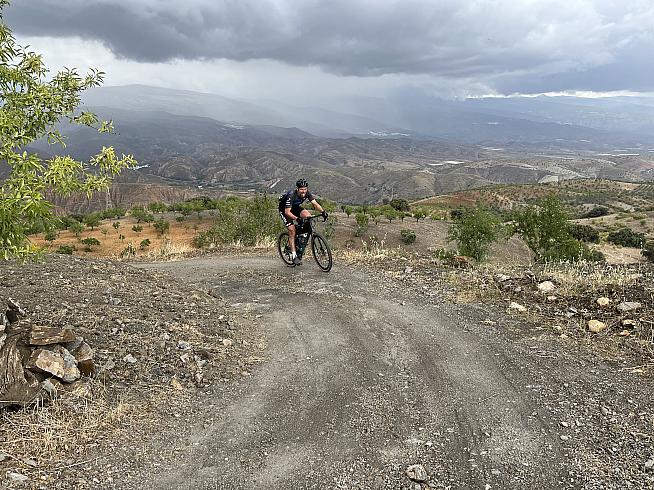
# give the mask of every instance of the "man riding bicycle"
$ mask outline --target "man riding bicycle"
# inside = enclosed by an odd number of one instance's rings
[[[288,191],[280,197],[279,208],[279,213],[284,224],[287,227],[289,236],[289,244],[291,251],[291,257],[295,265],[300,265],[301,261],[297,256],[295,247],[296,225],[302,225],[303,219],[312,216],[309,211],[300,207],[307,199],[326,220],[328,215],[308,190],[308,182],[304,179],[299,179],[296,183],[297,189]]]

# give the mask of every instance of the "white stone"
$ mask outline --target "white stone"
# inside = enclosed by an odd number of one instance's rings
[[[408,467],[405,471],[406,475],[412,480],[418,482],[426,482],[429,478],[427,473],[425,469],[421,464],[415,464]]]
[[[643,305],[639,302],[623,302],[619,304],[618,304],[616,308],[621,312],[628,312],[633,311],[638,309]]]
[[[526,312],[527,310],[528,309],[524,306],[520,304],[515,302],[511,302],[509,306],[509,309],[513,309],[518,311],[521,312]]]
[[[610,299],[606,297],[601,297],[596,300],[596,301],[599,306],[606,306],[610,304]]]
[[[553,282],[549,281],[545,281],[538,284],[538,289],[542,292],[550,292],[554,290],[555,286]]]
[[[588,323],[588,330],[594,333],[598,333],[602,331],[607,328],[606,324],[598,320],[589,320]]]

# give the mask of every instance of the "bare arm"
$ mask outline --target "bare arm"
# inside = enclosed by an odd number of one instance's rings
[[[313,200],[309,202],[312,204],[317,211],[321,213],[325,211],[324,210],[320,205],[314,198]]]

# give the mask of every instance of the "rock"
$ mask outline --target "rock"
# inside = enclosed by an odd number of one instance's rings
[[[406,474],[408,478],[416,482],[426,482],[429,478],[427,473],[424,467],[419,464],[409,466],[405,471],[405,475]]]
[[[642,304],[639,302],[623,302],[615,306],[617,310],[623,313],[637,310],[637,309],[641,308]]]
[[[127,354],[123,359],[124,362],[128,363],[133,364],[137,362],[137,359],[131,354]]]
[[[407,266],[404,271],[405,275],[406,274],[413,272],[413,268]]]
[[[84,340],[82,337],[75,337],[77,338],[73,341],[66,343],[63,344],[66,349],[70,352],[74,354],[74,351],[78,349],[81,345]]]
[[[26,314],[25,310],[21,307],[19,303],[11,298],[9,298],[7,302],[7,307],[8,305],[9,310],[14,312],[19,316],[25,316]]]
[[[225,347],[229,347],[233,345],[233,341],[230,339],[223,339],[223,341],[222,342]]]
[[[18,473],[13,472],[9,472],[7,475],[8,479],[14,482],[25,482],[30,479],[25,475]]]
[[[598,320],[589,320],[588,323],[588,330],[594,333],[598,333],[602,331],[607,328],[606,324]]]
[[[524,306],[520,304],[515,302],[511,302],[508,308],[516,310],[520,312],[526,312],[527,310],[528,309]]]
[[[637,322],[631,319],[623,319],[621,323],[623,327],[628,327],[632,328],[637,326]]]
[[[539,283],[537,287],[542,292],[551,292],[556,288],[553,282],[551,281],[546,281]]]
[[[50,374],[60,379],[65,382],[70,383],[79,379],[81,375],[74,357],[62,346],[57,345],[58,349],[36,349],[32,354],[26,366],[27,369],[33,370]]]
[[[29,458],[28,459],[24,459],[23,462],[25,464],[28,466],[33,467],[37,467],[38,465],[37,461],[33,459]]]
[[[644,465],[645,470],[648,471],[654,471],[654,459],[649,459],[651,460],[646,461]]]
[[[94,356],[94,351],[86,342],[82,342],[76,349],[70,352],[72,353],[78,363],[86,361],[92,360]]]
[[[190,343],[185,341],[180,340],[177,344],[177,348],[181,350],[191,350],[192,348]]]
[[[499,273],[494,276],[495,281],[500,283],[505,282],[511,279],[511,277],[507,275]]]
[[[597,299],[596,302],[599,306],[606,306],[610,304],[610,299],[606,297],[601,297]]]
[[[74,341],[76,337],[71,329],[57,327],[33,326],[30,333],[29,343],[32,345],[48,345],[62,343],[66,343]]]
[[[558,298],[557,296],[551,295],[546,297],[547,301],[552,302],[556,301]]]
[[[1,452],[0,453],[0,463],[10,459],[10,456],[8,454]]]
[[[170,383],[172,387],[180,391],[184,389],[183,385],[175,378],[173,376]]]
[[[569,436],[565,435],[561,435],[560,438],[563,441],[567,441],[571,438]]]
[[[622,330],[619,334],[618,332],[618,336],[625,337],[630,335],[632,333],[628,330]]]

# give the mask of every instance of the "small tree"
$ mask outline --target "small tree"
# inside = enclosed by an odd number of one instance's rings
[[[58,235],[57,231],[55,230],[50,230],[45,233],[44,238],[45,240],[49,242],[49,246],[52,246],[52,242],[53,242],[57,239]]]
[[[357,226],[355,230],[355,236],[360,236],[367,231],[369,224],[369,216],[365,214],[361,213],[357,213],[355,216],[355,221],[356,219]]]
[[[82,238],[81,243],[85,246],[84,250],[88,252],[92,251],[92,247],[95,246],[99,246],[101,242],[97,239],[93,237],[88,237],[83,239]]]
[[[120,222],[117,221],[112,223],[112,227],[117,231],[120,227]]]
[[[421,208],[417,208],[417,209],[413,211],[413,216],[416,220],[416,222],[419,222],[419,220],[425,218],[427,215],[427,213],[425,209]]]
[[[140,242],[139,247],[142,250],[144,250],[150,246],[151,242],[150,240],[146,238]]]
[[[69,228],[74,235],[75,235],[78,239],[80,235],[84,230],[84,225],[78,221],[73,221],[69,226]]]
[[[392,223],[392,220],[397,218],[398,217],[398,213],[394,208],[390,207],[389,207],[384,210],[384,215],[389,221],[389,223]]]
[[[153,225],[156,231],[161,235],[165,234],[169,231],[170,225],[168,221],[161,219],[155,221]]]
[[[143,228],[142,226],[137,224],[132,226],[132,231],[136,232],[134,233],[138,233],[142,232]]]
[[[463,255],[471,257],[478,261],[485,260],[491,245],[501,237],[501,224],[498,218],[485,208],[481,206],[473,208],[465,208],[457,216],[448,232],[448,241],[457,241],[459,252]]]
[[[389,203],[389,205],[398,211],[406,211],[406,212],[410,211],[410,207],[409,202],[405,199],[394,198]]]
[[[650,262],[654,262],[654,240],[648,240],[643,246],[643,248],[641,252],[644,257]]]
[[[112,131],[111,123],[99,121],[93,113],[76,111],[83,91],[102,84],[103,73],[93,70],[84,77],[79,76],[75,69],[66,69],[52,76],[48,74],[41,56],[17,45],[9,27],[0,21],[0,160],[9,167],[9,175],[3,182],[0,197],[0,255],[6,259],[13,257],[28,257],[36,252],[26,235],[38,223],[46,224],[45,230],[56,220],[52,205],[45,197],[48,191],[64,197],[79,191],[90,196],[96,191],[106,189],[112,177],[136,162],[130,157],[116,158],[113,148],[105,148],[86,165],[68,156],[57,156],[45,161],[36,154],[25,151],[32,141],[44,138],[49,142],[63,144],[64,139],[56,126],[62,120],[95,128],[102,132]],[[3,12],[9,0],[0,0],[0,20],[4,19]]]
[[[644,234],[636,232],[628,228],[623,228],[619,230],[609,233],[606,240],[616,245],[624,247],[641,248],[645,240]]]
[[[87,227],[91,228],[91,231],[93,231],[95,227],[99,226],[101,222],[101,215],[97,213],[92,213],[85,216],[84,221]]]

